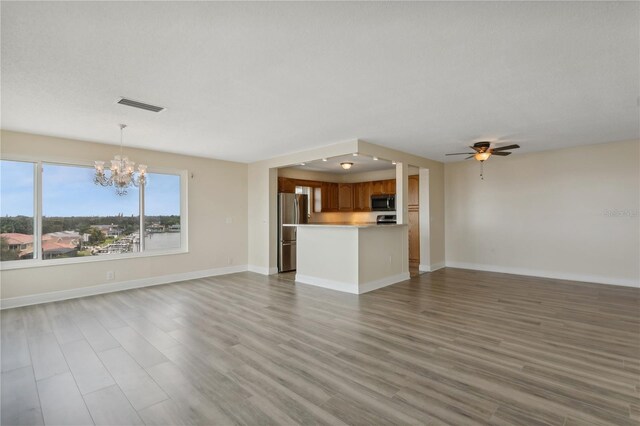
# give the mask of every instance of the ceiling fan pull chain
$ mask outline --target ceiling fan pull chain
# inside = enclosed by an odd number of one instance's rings
[[[484,180],[483,171],[483,167],[484,161],[481,161],[480,164],[481,168],[481,172],[480,174],[481,180]]]

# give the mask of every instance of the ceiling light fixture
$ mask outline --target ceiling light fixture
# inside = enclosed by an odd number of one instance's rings
[[[474,155],[474,158],[479,161],[481,161],[481,162],[486,160],[492,155],[491,152],[479,152]]]
[[[392,161],[392,165],[396,165],[398,163],[396,161]]]
[[[323,163],[324,162],[327,162],[328,161],[327,158],[322,158]]]
[[[355,157],[359,156],[358,155],[358,153],[353,153],[352,155]]]
[[[299,164],[301,165],[299,166],[304,166],[307,164],[303,162]]]
[[[341,162],[340,164],[343,169],[348,170],[352,167],[354,163],[350,162]]]
[[[115,155],[113,160],[111,160],[110,175],[107,179],[104,168],[104,161],[95,161],[94,167],[95,167],[94,183],[103,186],[115,186],[116,193],[121,196],[127,194],[127,188],[133,186],[135,187],[144,186],[146,179],[146,174],[147,166],[143,164],[138,164],[138,175],[136,176],[134,172],[135,162],[129,160],[127,156],[123,156],[123,132],[127,125],[125,124],[120,124],[120,155]]]
[[[378,157],[375,157],[374,155],[373,159],[374,161],[378,161]]]

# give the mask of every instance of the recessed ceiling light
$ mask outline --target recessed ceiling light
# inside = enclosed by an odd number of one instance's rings
[[[327,158],[322,158],[323,163],[324,162],[327,162],[328,161]]]
[[[353,153],[352,155],[355,157],[359,156],[358,155],[358,153]]]
[[[375,157],[374,155],[373,159],[374,161],[378,161],[378,157]]]
[[[340,164],[343,169],[348,170],[352,167],[354,163],[350,162],[342,162]]]
[[[307,164],[303,162],[299,164],[301,165],[299,166],[304,166]]]
[[[396,165],[398,163],[396,161],[392,161],[392,165]]]

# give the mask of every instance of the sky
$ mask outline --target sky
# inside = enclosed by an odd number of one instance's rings
[[[113,187],[103,187],[93,183],[94,169],[89,167],[66,166],[51,164],[44,164],[42,178],[43,206],[43,216],[106,216],[122,214],[127,216],[139,214],[138,209],[139,189],[134,187],[128,188],[128,195],[118,196]],[[30,163],[1,160],[0,165],[0,216],[13,216],[18,215],[33,216],[34,165]],[[180,215],[180,176],[164,174],[148,173],[147,183],[145,189],[145,214],[150,216],[161,215]]]

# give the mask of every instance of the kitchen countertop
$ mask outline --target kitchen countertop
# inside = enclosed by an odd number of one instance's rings
[[[367,228],[382,228],[404,226],[408,226],[405,224],[378,224],[374,222],[357,223],[343,222],[333,222],[331,223],[319,223],[297,224],[283,224],[283,226],[288,226],[311,227],[344,227]]]

